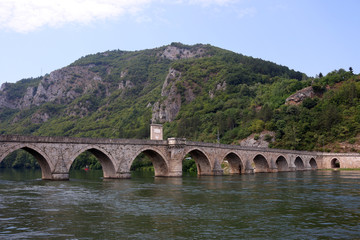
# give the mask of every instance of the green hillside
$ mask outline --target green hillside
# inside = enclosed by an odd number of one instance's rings
[[[83,57],[63,69],[36,79],[25,79],[13,84],[6,83],[0,92],[0,124],[1,134],[14,134],[56,136],[123,138],[148,138],[150,122],[164,123],[165,137],[185,137],[190,140],[209,142],[215,142],[219,139],[221,143],[234,144],[254,133],[259,133],[265,130],[275,132],[275,137],[267,136],[271,147],[290,149],[340,151],[339,143],[344,141],[355,146],[352,151],[356,151],[357,136],[360,130],[360,87],[359,76],[341,69],[316,78],[309,78],[304,74],[271,62],[246,56],[208,45],[201,44],[190,46],[176,43],[167,46],[134,52],[115,50]],[[285,100],[297,91],[312,85],[315,96],[307,98],[296,105],[285,104]],[[175,114],[161,118],[155,115],[156,111],[167,113],[176,111]]]

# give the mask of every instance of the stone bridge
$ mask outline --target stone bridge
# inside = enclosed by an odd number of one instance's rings
[[[192,142],[181,139],[170,138],[166,140],[113,139],[72,138],[68,137],[9,136],[3,135],[0,138],[0,161],[15,150],[22,149],[33,155],[37,160],[41,168],[43,179],[58,180],[69,180],[69,170],[75,159],[83,152],[89,151],[98,159],[102,166],[104,178],[130,178],[130,167],[137,156],[142,153],[150,158],[154,166],[155,176],[160,177],[182,177],[182,163],[184,158],[191,157],[196,161],[198,175],[223,175],[222,165],[227,164],[231,174],[309,170],[338,167],[347,168],[360,168],[360,154],[345,154],[310,152],[273,149],[244,147],[232,145]]]

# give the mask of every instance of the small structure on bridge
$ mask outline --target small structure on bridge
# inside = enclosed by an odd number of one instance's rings
[[[163,125],[161,124],[151,124],[150,127],[150,139],[153,140],[163,140]]]

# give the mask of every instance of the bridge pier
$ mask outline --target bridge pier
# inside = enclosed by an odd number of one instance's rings
[[[223,175],[223,169],[214,169],[213,172],[214,177],[215,176],[219,176]]]
[[[169,171],[168,175],[166,176],[169,177],[182,177],[182,171]]]
[[[42,179],[47,180],[69,180],[69,173],[51,173],[51,179],[46,178],[42,178]]]
[[[296,167],[289,167],[289,171],[291,172],[296,171]]]
[[[127,179],[131,178],[131,173],[129,172],[117,172],[116,175],[116,177],[111,177],[114,179]]]
[[[247,168],[249,169],[245,169],[245,174],[254,174],[255,173],[255,169],[253,168]]]

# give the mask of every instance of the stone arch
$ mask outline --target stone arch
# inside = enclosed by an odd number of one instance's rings
[[[316,170],[318,167],[316,160],[313,158],[311,158],[309,162],[309,164],[312,170]]]
[[[269,164],[267,160],[263,155],[259,154],[254,157],[253,162],[255,166],[255,172],[270,172],[270,169]]]
[[[295,166],[296,171],[297,170],[305,170],[304,162],[303,162],[302,158],[298,156],[298,158],[297,156],[294,162]]]
[[[288,171],[290,170],[289,167],[288,163],[285,157],[281,155],[281,156],[278,157],[276,161],[277,170],[280,171]]]
[[[197,174],[200,175],[212,175],[212,171],[211,170],[212,168],[211,163],[207,155],[202,151],[196,148],[195,148],[188,151],[187,152],[184,156],[185,156],[188,154],[194,159],[197,167]]]
[[[234,152],[230,152],[224,157],[223,162],[226,161],[228,162],[230,169],[230,174],[240,174],[245,172],[244,166],[242,162],[240,157],[235,153]]]
[[[131,167],[131,166],[136,157],[142,153],[146,155],[151,160],[152,164],[153,164],[155,177],[161,177],[168,176],[169,171],[169,167],[165,157],[158,150],[150,148],[146,148],[139,151],[138,151],[134,158],[133,158],[129,164],[129,172]]]
[[[333,158],[331,161],[331,168],[340,168],[341,165],[339,160],[337,158]]]
[[[96,146],[87,146],[86,148],[82,149],[79,151],[72,157],[70,163],[69,161],[67,168],[69,172],[71,166],[77,157],[82,153],[86,151],[90,152],[91,153],[97,158],[100,163],[102,167],[103,173],[103,178],[116,178],[116,170],[114,162],[112,159],[111,155],[104,150]]]
[[[40,166],[42,174],[42,179],[52,180],[52,169],[54,168],[50,161],[48,159],[47,155],[40,149],[35,146],[29,145],[23,144],[25,145],[17,145],[10,148],[6,150],[4,154],[3,153],[0,159],[0,162],[7,156],[11,153],[15,151],[20,149],[24,150],[33,156],[34,156]]]

